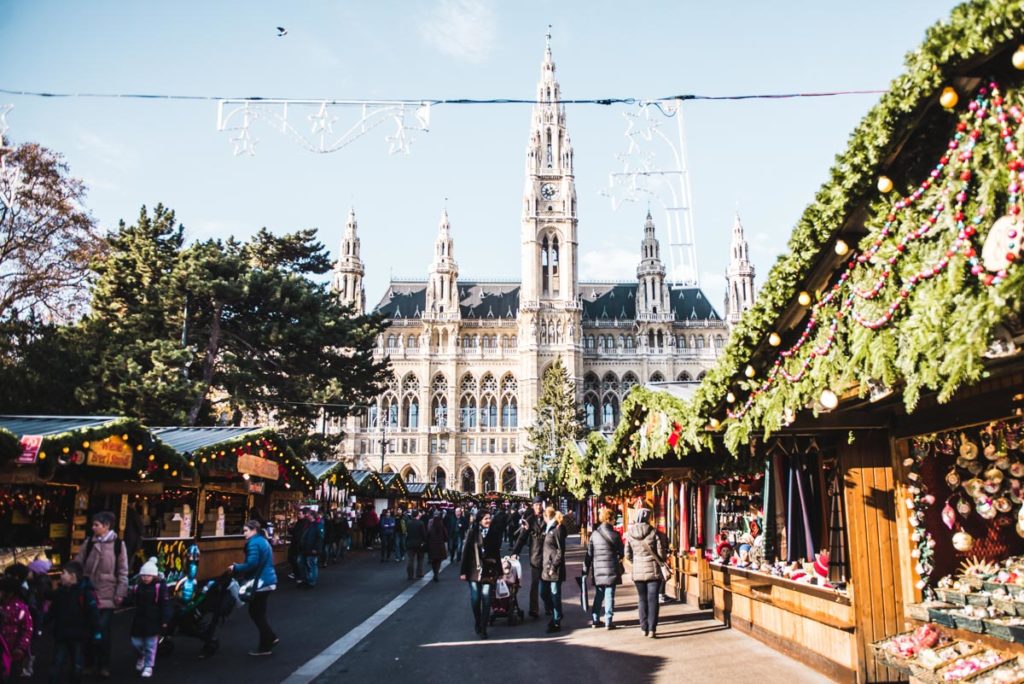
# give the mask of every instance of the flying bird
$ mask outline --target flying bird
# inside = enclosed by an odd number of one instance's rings
[[[286,28],[279,26],[275,28],[277,28],[278,34],[277,32],[277,37],[281,37],[286,36],[288,32]]]

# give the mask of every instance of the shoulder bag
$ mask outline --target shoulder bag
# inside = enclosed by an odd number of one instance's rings
[[[656,554],[650,545],[646,540],[641,540],[641,542],[652,556],[659,570],[663,581],[668,582],[671,578],[673,572],[671,567]]]

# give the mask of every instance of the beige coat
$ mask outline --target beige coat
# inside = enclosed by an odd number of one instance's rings
[[[111,530],[104,538],[87,540],[80,548],[74,560],[83,564],[85,575],[95,587],[100,609],[111,609],[115,607],[115,599],[122,600],[128,595],[128,561],[125,543],[115,544],[118,535]],[[115,546],[121,552],[115,559]]]

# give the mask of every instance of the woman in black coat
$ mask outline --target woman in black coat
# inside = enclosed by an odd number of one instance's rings
[[[599,625],[602,603],[604,607],[605,626],[608,630],[614,628],[612,623],[615,587],[622,582],[621,564],[624,554],[624,545],[620,536],[611,525],[612,515],[611,509],[605,508],[600,513],[599,524],[590,537],[584,563],[584,574],[592,574],[595,588],[595,595],[592,607],[592,629]]]
[[[566,579],[565,558],[565,546],[567,535],[566,529],[562,524],[562,514],[552,507],[548,507],[544,513],[545,523],[543,545],[543,562],[541,575],[542,589],[546,604],[552,606],[552,619],[546,630],[550,633],[559,632],[562,618],[562,584]]]
[[[500,555],[502,526],[493,524],[490,512],[482,511],[467,533],[464,545],[460,577],[469,583],[471,604],[475,620],[475,630],[477,634],[486,639],[493,587],[500,574]]]

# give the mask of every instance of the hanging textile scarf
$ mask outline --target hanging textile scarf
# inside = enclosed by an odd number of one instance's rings
[[[788,548],[786,557],[789,562],[795,561],[812,560],[815,554],[815,548],[809,513],[811,502],[811,488],[805,463],[805,458],[801,455],[794,453],[789,456],[787,467],[787,496],[786,519]]]
[[[776,499],[773,493],[774,481],[772,474],[772,463],[770,459],[765,469],[765,479],[763,491],[763,537],[764,559],[770,561],[776,559],[776,538],[777,528],[775,515]]]
[[[689,512],[689,485],[685,482],[680,485],[679,505],[680,509],[680,549],[684,552],[688,551],[690,547]]]
[[[780,451],[773,459],[774,499],[776,556],[767,557],[771,560],[779,558],[788,558],[788,531],[786,519],[786,507],[784,469],[784,461],[787,457],[784,451]]]
[[[718,530],[718,515],[715,496],[717,488],[717,485],[709,485],[708,490],[706,508],[706,528],[705,539],[709,541],[709,545],[714,545]]]
[[[702,509],[706,486],[702,485],[696,488],[696,502],[695,506],[696,512],[696,535],[698,547],[705,548],[705,540],[703,534],[703,521],[704,513]]]
[[[833,583],[845,582],[847,575],[847,557],[845,519],[843,511],[842,482],[838,468],[833,473],[829,487],[830,511],[829,536],[829,581]]]

